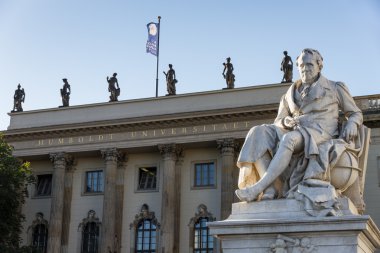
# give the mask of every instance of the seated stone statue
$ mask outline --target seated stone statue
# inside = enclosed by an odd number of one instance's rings
[[[365,134],[362,126],[363,118],[362,113],[356,105],[347,88],[342,82],[331,81],[322,76],[323,58],[317,50],[311,49],[304,49],[296,61],[301,79],[292,84],[281,100],[277,116],[273,124],[267,124],[253,127],[248,133],[238,159],[237,165],[240,169],[238,188],[236,195],[243,201],[265,200],[284,197],[302,199],[307,207],[315,211],[310,215],[333,215],[337,207],[337,196],[341,193],[347,191],[351,199],[355,199],[358,206],[360,201],[355,192],[359,193],[358,184],[358,173],[357,157],[361,151],[362,139]],[[347,120],[343,128],[339,130],[339,114],[341,110]],[[343,167],[342,170],[335,170],[334,166]],[[345,167],[351,167],[350,172],[346,173]]]

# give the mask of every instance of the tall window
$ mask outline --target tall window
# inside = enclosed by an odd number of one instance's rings
[[[215,163],[213,162],[209,162],[205,163],[195,163],[194,166],[194,187],[202,187],[215,186]]]
[[[215,219],[210,212],[207,211],[207,207],[203,204],[198,206],[198,211],[195,216],[191,219],[189,224],[190,234],[191,247],[190,251],[196,253],[214,253],[214,240],[213,236],[209,234],[209,229],[207,226],[207,222],[216,220]]]
[[[37,214],[36,212],[36,217],[31,226],[29,226],[27,232],[32,234],[30,238],[33,240],[29,242],[32,247],[36,250],[36,252],[42,253],[46,253],[48,236],[48,222],[43,217],[43,213],[39,212]]]
[[[155,190],[157,186],[157,167],[140,167],[138,171],[138,179],[139,177],[138,186],[138,190]]]
[[[103,171],[101,170],[97,170],[99,171],[90,171],[86,172],[86,193],[96,193],[103,192],[104,190],[104,186]]]
[[[37,250],[37,252],[45,253],[46,251],[47,242],[48,230],[45,224],[39,224],[34,227],[33,232],[32,246]]]
[[[52,174],[46,174],[42,175],[37,175],[37,183],[36,196],[49,196],[51,195],[52,181]]]
[[[136,239],[135,244],[136,252],[141,253],[147,253],[156,252],[156,227],[152,222],[150,219],[144,219],[139,222],[136,232]]]
[[[96,214],[94,210],[89,210],[87,218],[83,219],[79,226],[82,230],[82,242],[81,253],[97,253],[98,251],[99,237],[100,223],[98,218],[96,218]]]
[[[194,226],[194,252],[196,253],[200,253],[204,252],[211,253],[213,252],[213,236],[209,234],[209,230],[206,224],[209,221],[207,217],[200,217]]]
[[[134,247],[132,247],[131,252],[138,253],[154,253],[157,251],[158,231],[160,225],[157,221],[154,212],[150,212],[147,204],[144,204],[141,209],[140,214],[136,215],[135,219],[133,223],[129,227],[134,229]]]

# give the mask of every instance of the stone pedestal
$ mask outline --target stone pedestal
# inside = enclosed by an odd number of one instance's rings
[[[341,216],[328,217],[312,217],[307,215],[303,208],[302,204],[296,200],[283,200],[266,201],[249,203],[243,202],[233,204],[231,217],[223,221],[213,222],[208,224],[211,233],[221,240],[222,244],[223,253],[230,253],[234,252],[243,253],[253,252],[258,253],[278,252],[287,253],[306,252],[323,253],[327,252],[342,253],[373,252],[380,247],[380,232],[370,217],[366,215],[357,215],[356,209],[348,199],[340,199],[342,214]]]

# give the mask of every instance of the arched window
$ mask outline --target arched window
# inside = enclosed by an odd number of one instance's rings
[[[140,213],[136,215],[134,222],[130,226],[130,228],[134,228],[134,246],[131,251],[137,253],[153,253],[157,252],[158,230],[160,225],[155,217],[154,212],[149,212],[149,208],[147,204],[144,204],[141,209]]]
[[[212,214],[207,211],[207,207],[203,204],[198,206],[198,213],[191,219],[189,224],[190,232],[191,251],[195,253],[214,253],[214,240],[213,236],[209,234],[209,229],[207,226],[207,222],[216,221]]]
[[[99,239],[100,222],[98,218],[96,218],[96,214],[94,210],[89,210],[87,218],[83,219],[79,226],[80,229],[81,227],[82,236],[82,240],[81,253],[97,253],[98,251]]]
[[[48,222],[43,217],[43,213],[39,212],[37,213],[36,214],[36,218],[28,229],[28,232],[31,231],[31,245],[37,252],[46,253],[48,234]]]
[[[151,219],[144,219],[139,222],[136,232],[136,236],[135,247],[137,253],[147,253],[156,252],[156,226],[152,223]]]

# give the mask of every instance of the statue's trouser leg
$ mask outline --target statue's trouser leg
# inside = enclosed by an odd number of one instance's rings
[[[251,186],[258,181],[258,179],[262,177],[266,172],[269,165],[272,159],[268,152],[266,152],[260,159],[253,163],[249,163],[247,162],[242,164],[240,170],[238,184],[239,189],[242,189]],[[255,171],[254,172],[255,168],[259,177],[259,178],[255,178],[257,177]]]
[[[281,141],[278,149],[266,172],[262,177],[255,185],[260,192],[264,191],[267,187],[273,183],[275,179],[277,179],[285,170],[288,166],[290,162],[292,156],[294,152],[298,152],[302,150],[304,146],[303,136],[297,131],[293,131],[284,135]]]
[[[272,160],[272,157],[270,156],[268,152],[266,152],[259,160],[254,163],[256,170],[257,170],[260,177],[261,178],[265,175]],[[267,187],[264,191],[264,193],[261,199],[264,200],[272,199],[275,197],[276,191],[276,190],[273,183]]]
[[[243,199],[249,201],[256,199],[259,194],[272,185],[275,180],[283,173],[288,166],[290,162],[293,153],[301,151],[304,147],[304,143],[302,135],[297,131],[293,131],[284,135],[281,141],[278,149],[273,159],[270,163],[266,172],[256,184],[243,190],[237,191],[237,195]]]
[[[278,140],[277,138],[276,127],[273,125],[259,125],[251,128],[247,135],[247,136],[239,156],[237,165],[240,169],[238,185],[239,189],[242,189],[251,186],[259,180],[266,172],[272,158],[269,152],[273,153],[276,148]]]

